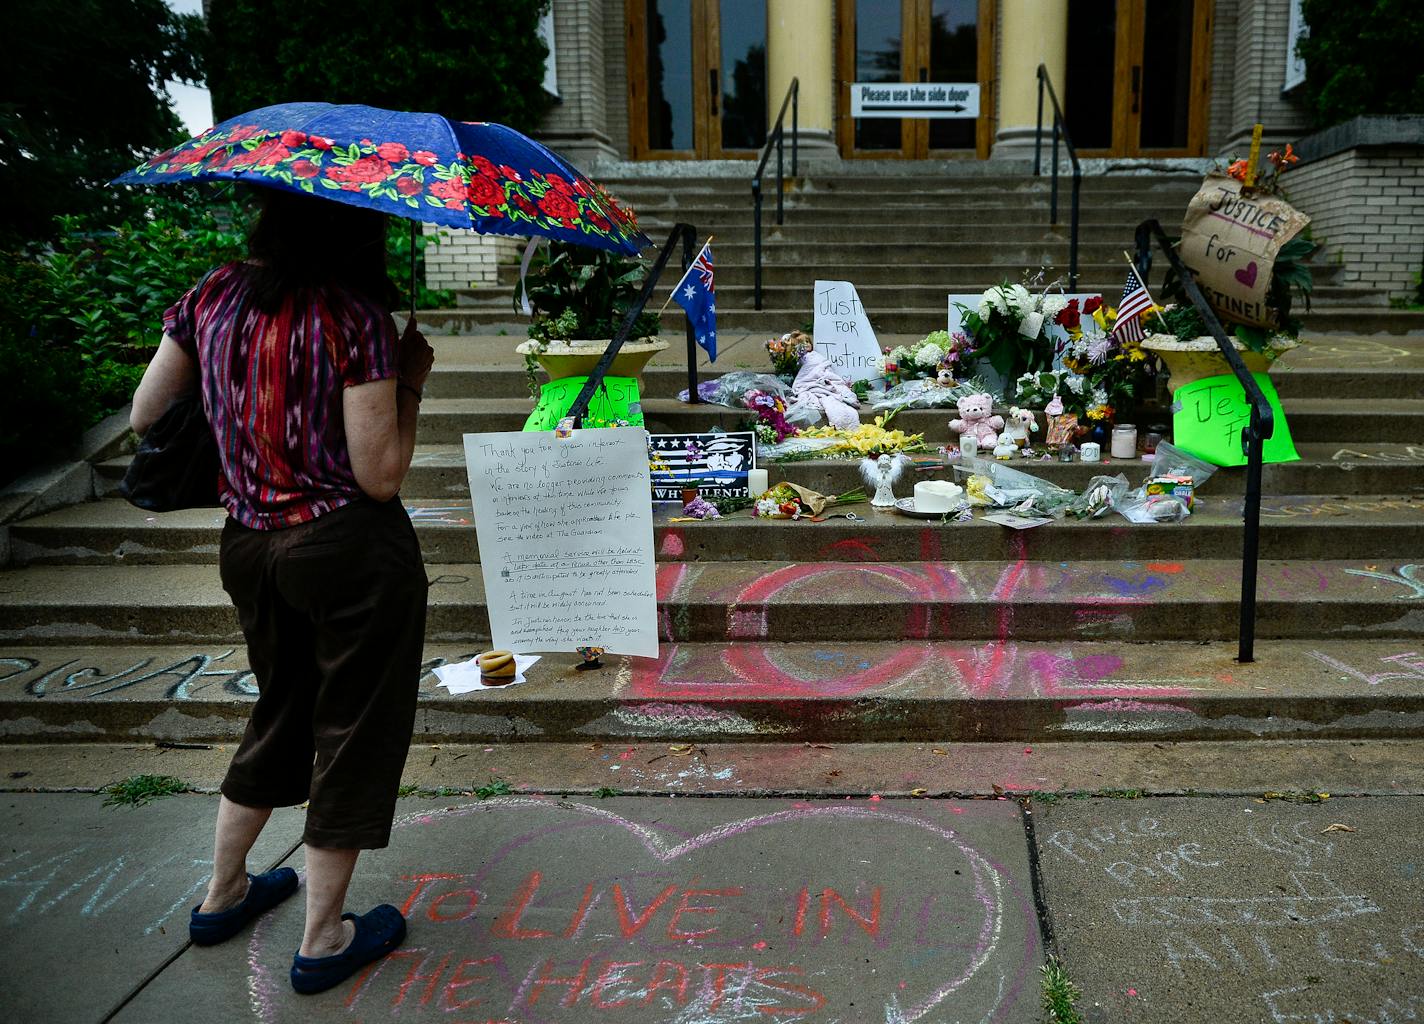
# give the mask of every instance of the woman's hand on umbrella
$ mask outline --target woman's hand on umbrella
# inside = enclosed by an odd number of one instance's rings
[[[408,323],[400,339],[398,351],[398,371],[399,381],[421,392],[433,365],[434,351],[418,329],[416,321],[412,318]]]

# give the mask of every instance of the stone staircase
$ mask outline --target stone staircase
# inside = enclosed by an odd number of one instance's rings
[[[1317,336],[1282,360],[1274,373],[1303,459],[1265,468],[1257,663],[1235,664],[1243,470],[1223,470],[1203,489],[1198,512],[1179,526],[1131,526],[1119,517],[1015,532],[989,523],[929,524],[859,508],[866,521],[769,522],[738,515],[719,522],[656,524],[662,657],[614,660],[602,673],[575,673],[571,656],[545,656],[525,686],[453,698],[425,677],[416,736],[427,742],[533,739],[582,742],[643,738],[809,742],[892,740],[1196,739],[1418,736],[1424,725],[1424,356],[1424,337]],[[252,693],[236,622],[215,570],[222,514],[208,509],[153,516],[108,496],[10,525],[11,566],[0,573],[0,728],[9,741],[223,742],[237,737]],[[462,432],[517,429],[529,409],[514,337],[486,333],[435,337],[437,362],[422,412],[416,460],[403,495],[414,516],[431,579],[427,664],[464,658],[487,646],[487,619],[460,445]],[[685,380],[675,345],[649,367],[645,411],[653,431],[738,426],[742,415],[716,407],[685,407],[672,397]],[[858,484],[854,462],[808,461],[773,469],[771,474],[835,494]],[[1095,472],[1124,472],[1135,485],[1145,465],[1044,462],[1021,467],[1077,489]],[[759,365],[761,333],[726,332],[727,365]],[[950,438],[944,412],[903,413],[899,424],[942,444]],[[127,462],[123,457],[95,466],[101,493],[109,494]]]
[[[646,233],[660,245],[677,220],[694,224],[701,237],[715,236],[719,330],[782,332],[809,321],[815,279],[852,280],[878,333],[923,333],[944,327],[947,293],[978,292],[1006,277],[1016,280],[1023,269],[1046,267],[1066,281],[1069,258],[1069,192],[1061,182],[1058,226],[1050,225],[1050,181],[1024,174],[1015,163],[1000,174],[947,174],[933,165],[881,177],[843,172],[815,173],[787,184],[784,225],[775,224],[775,194],[766,197],[763,213],[763,310],[754,309],[753,232],[749,177],[692,177],[673,181],[615,174],[600,180],[637,211]],[[1136,224],[1155,216],[1172,235],[1201,179],[1197,174],[1086,176],[1082,185],[1078,290],[1117,297],[1125,279],[1124,249],[1130,249]],[[1313,330],[1367,333],[1424,330],[1424,312],[1391,309],[1384,291],[1336,283],[1339,267],[1316,266],[1316,294],[1307,323]],[[510,309],[518,267],[502,267],[500,287],[460,293],[458,309],[425,318],[461,334],[498,326],[523,334]],[[657,293],[660,305],[674,274]]]

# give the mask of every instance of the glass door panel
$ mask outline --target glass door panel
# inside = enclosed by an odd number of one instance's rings
[[[928,14],[929,82],[978,82],[978,0],[931,0]],[[976,145],[977,124],[973,119],[929,119],[928,124],[928,148],[932,150],[959,149],[973,149]]]
[[[1189,146],[1192,84],[1193,80],[1194,0],[1155,0],[1145,5],[1142,44],[1139,150],[1184,149]]]
[[[713,134],[719,139],[721,151],[759,151],[764,144],[768,128],[766,0],[719,0],[719,58],[712,63],[715,88],[721,99],[712,114],[720,120],[720,126]]]
[[[696,134],[693,65],[693,0],[646,0],[645,27],[646,50],[645,61],[647,87],[645,112],[648,149],[660,151],[694,151]]]
[[[897,0],[856,0],[854,7],[853,65],[851,82],[900,82],[906,80],[902,4]],[[902,120],[893,118],[863,118],[854,120],[854,149],[860,151],[901,152],[904,148]]]
[[[1077,150],[1110,151],[1114,146],[1116,92],[1120,78],[1116,64],[1119,4],[1114,0],[1070,0],[1068,10],[1067,67],[1065,83],[1053,83],[1063,107],[1068,132]],[[1044,123],[1046,128],[1051,125],[1052,111],[1045,97]]]

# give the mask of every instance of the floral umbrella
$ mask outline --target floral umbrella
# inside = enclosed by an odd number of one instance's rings
[[[607,192],[548,149],[513,129],[495,123],[454,121],[435,114],[392,111],[361,105],[290,103],[266,107],[235,117],[172,149],[159,154],[113,181],[117,184],[158,184],[205,180],[232,180],[310,194],[413,220],[490,233],[549,238],[634,255],[652,243],[638,228],[634,212],[619,205]]]

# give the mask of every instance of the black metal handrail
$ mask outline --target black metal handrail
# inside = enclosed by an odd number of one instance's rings
[[[1216,315],[1201,293],[1190,270],[1184,266],[1157,219],[1143,221],[1136,229],[1136,268],[1145,286],[1150,271],[1154,238],[1171,266],[1176,272],[1186,295],[1201,318],[1243,389],[1250,404],[1249,420],[1242,432],[1242,447],[1247,459],[1247,479],[1243,518],[1242,579],[1238,660],[1243,663],[1252,662],[1254,645],[1263,447],[1274,431],[1274,414],[1269,402],[1226,334]]]
[[[789,103],[792,113],[792,156],[791,177],[797,177],[799,149],[798,133],[799,113],[799,79],[793,76],[773,127],[764,145],[752,182],[754,214],[754,301],[756,310],[762,310],[762,254],[761,233],[762,211],[762,176],[771,152],[771,146],[775,144],[777,156],[777,207],[776,224],[781,225],[784,221],[783,197],[784,193],[784,120]]]
[[[569,413],[576,428],[581,426],[593,396],[602,383],[609,369],[651,296],[678,240],[682,241],[682,265],[684,273],[691,264],[696,237],[695,227],[679,221],[672,229],[657,259],[643,283],[638,299],[628,311],[622,323],[577,396]],[[699,400],[697,386],[697,358],[693,324],[688,320],[686,327],[688,358],[689,401],[696,404]]]
[[[1045,89],[1052,103],[1053,118],[1051,207],[1050,216],[1051,224],[1058,225],[1058,183],[1059,169],[1058,146],[1061,137],[1072,166],[1072,188],[1071,211],[1069,291],[1076,291],[1078,276],[1079,218],[1081,179],[1081,167],[1071,140],[1068,134],[1059,102],[1044,65],[1040,64],[1037,69],[1038,91],[1038,117],[1035,145],[1034,176],[1041,176],[1041,159]]]

